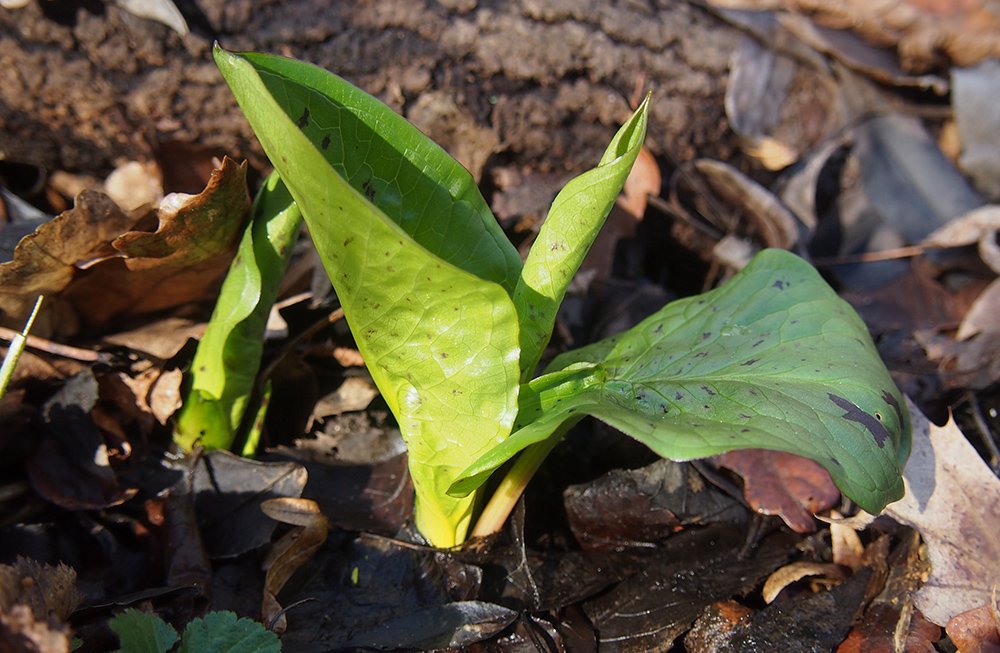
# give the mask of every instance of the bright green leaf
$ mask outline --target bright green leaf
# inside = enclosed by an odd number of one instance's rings
[[[424,134],[386,105],[334,74],[301,61],[260,53],[229,53],[217,47],[216,61],[262,142],[267,139],[252,116],[269,117],[263,106],[245,106],[244,100],[254,101],[248,93],[267,93],[284,114],[346,182],[434,255],[477,277],[496,282],[512,293],[522,265],[518,254],[498,224],[469,172]],[[272,157],[272,162],[279,171],[289,162]],[[282,175],[287,184],[293,178]]]
[[[609,145],[597,167],[571,180],[556,196],[526,260],[514,293],[514,301],[519,313],[520,329],[522,379],[531,378],[552,332],[556,314],[568,287],[596,237],[622,188],[643,143],[646,131],[649,97],[623,125]]]
[[[236,254],[222,287],[211,319],[191,365],[191,388],[176,421],[174,440],[186,450],[198,444],[210,449],[229,448],[237,435],[253,389],[260,364],[267,319],[276,297],[292,249],[301,227],[301,214],[276,172],[267,179],[256,199]]]
[[[522,389],[518,431],[466,471],[451,491],[466,492],[524,447],[548,438],[563,421],[585,414],[595,416],[649,446],[663,456],[682,461],[750,447],[779,450],[811,458],[826,468],[843,492],[873,514],[903,495],[901,470],[910,448],[909,419],[904,401],[884,366],[861,319],[804,260],[781,250],[766,250],[723,287],[704,294],[673,302],[629,331],[556,359],[549,369],[554,371],[531,382]]]
[[[233,612],[220,611],[207,614],[204,618],[192,620],[185,629],[178,653],[280,653],[281,645],[277,636],[272,632],[265,629],[262,624],[247,618],[238,618]]]
[[[508,435],[516,413],[519,367],[517,315],[509,295],[521,267],[514,250],[504,237],[467,173],[431,142],[380,103],[331,74],[300,62],[264,55],[239,55],[216,49],[216,61],[263,146],[300,207],[371,374],[397,419],[409,449],[409,463],[417,495],[416,526],[436,546],[450,546],[463,540],[469,524],[474,498],[450,498],[445,492],[460,471]]]
[[[118,635],[121,647],[116,653],[166,653],[178,640],[177,631],[158,616],[133,609],[129,609],[124,612],[110,619],[108,623],[111,629]]]

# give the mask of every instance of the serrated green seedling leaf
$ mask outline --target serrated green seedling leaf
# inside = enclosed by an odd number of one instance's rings
[[[118,635],[121,647],[116,653],[164,653],[172,648],[178,640],[178,635],[175,629],[158,616],[133,609],[129,609],[110,619],[108,625]]]
[[[516,433],[461,474],[463,479],[451,488],[455,493],[468,491],[522,448],[547,439],[563,421],[585,414],[595,416],[645,444],[664,457],[685,461],[747,447],[779,450],[811,458],[827,469],[841,490],[868,512],[876,513],[903,494],[901,470],[911,448],[907,407],[883,364],[861,319],[820,277],[808,263],[785,251],[765,250],[726,285],[705,294],[673,302],[629,331],[555,359],[548,373],[523,387]]]
[[[445,493],[459,472],[509,434],[516,412],[519,370],[518,319],[510,295],[521,268],[517,257],[466,172],[433,143],[375,99],[328,72],[300,62],[266,55],[230,53],[216,48],[216,61],[262,144],[301,209],[365,361],[386,402],[396,416],[409,450],[409,462],[417,496],[416,526],[436,546],[451,546],[463,540],[471,518],[473,498],[455,499]]]
[[[275,172],[266,180],[257,197],[236,254],[222,287],[211,319],[191,365],[191,388],[175,423],[174,440],[182,448],[189,449],[197,444],[210,449],[229,448],[233,445],[253,390],[263,350],[263,341],[268,315],[274,303],[293,246],[301,228],[301,213]]]
[[[178,653],[280,653],[281,645],[277,636],[272,632],[265,629],[262,624],[247,618],[237,618],[236,614],[226,611],[210,612],[203,618],[192,620],[185,629]]]
[[[556,314],[570,284],[607,217],[628,176],[643,143],[646,131],[649,96],[620,129],[607,148],[598,166],[571,180],[556,196],[526,260],[514,293],[514,300],[520,319],[520,331],[522,380],[531,378],[553,330]]]

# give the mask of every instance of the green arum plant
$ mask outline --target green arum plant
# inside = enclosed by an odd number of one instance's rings
[[[845,494],[872,513],[902,495],[901,467],[910,449],[906,406],[881,361],[862,322],[805,261],[784,251],[765,250],[722,288],[672,303],[628,332],[555,358],[540,377],[533,378],[567,288],[622,187],[644,139],[649,98],[619,130],[596,167],[569,182],[556,198],[524,263],[501,230],[468,172],[394,111],[331,73],[295,60],[257,53],[232,53],[216,47],[215,59],[265,150],[301,210],[370,373],[396,417],[407,446],[416,495],[416,526],[434,546],[460,545],[468,535],[480,486],[494,470],[516,457],[473,531],[478,535],[498,529],[532,472],[569,427],[585,415],[596,416],[669,458],[685,460],[742,448],[772,448],[812,458],[825,467]]]

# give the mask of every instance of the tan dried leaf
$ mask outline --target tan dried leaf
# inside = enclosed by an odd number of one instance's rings
[[[844,581],[846,576],[842,568],[837,564],[802,561],[785,565],[771,574],[766,581],[762,589],[762,599],[769,604],[773,602],[784,588],[793,583],[804,578],[813,576],[818,577],[828,586],[838,584]]]
[[[960,613],[989,603],[992,586],[1000,581],[1000,542],[997,538],[997,526],[1000,522],[1000,482],[951,419],[943,428],[930,423],[915,405],[910,402],[910,411],[913,418],[913,449],[904,471],[906,493],[902,499],[888,506],[884,512],[900,522],[917,528],[926,542],[928,558],[932,568],[930,576],[915,597],[915,604],[931,622],[942,626]]]

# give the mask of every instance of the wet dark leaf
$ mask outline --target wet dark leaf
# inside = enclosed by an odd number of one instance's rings
[[[269,542],[276,523],[261,512],[260,505],[266,498],[299,497],[306,483],[307,473],[303,467],[294,463],[267,463],[241,458],[224,451],[213,451],[201,457],[195,469],[193,482],[198,518],[207,551],[212,558],[232,557],[259,547]]]
[[[92,372],[88,370],[72,378],[44,405],[43,414],[48,432],[27,463],[28,476],[35,491],[49,501],[69,510],[96,510],[121,504],[136,494],[136,488],[123,488],[110,464],[108,448],[90,414],[98,400],[98,383]]]
[[[298,599],[312,599],[293,608],[287,614],[289,629],[283,637],[285,650],[308,653],[353,647],[386,650],[403,648],[432,649],[469,645],[500,632],[516,618],[516,612],[496,604],[479,601],[453,601],[448,590],[449,582],[434,550],[417,549],[379,538],[365,538],[354,541],[353,546],[338,549],[327,544],[297,577],[305,579],[299,587],[286,590],[279,597],[283,605],[293,605]]]
[[[564,494],[567,516],[575,537],[584,549],[623,546],[640,546],[661,541],[687,525],[723,522],[740,523],[746,520],[747,512],[739,502],[711,486],[689,465],[666,460],[661,460],[637,470],[616,470],[590,483],[568,487]]]
[[[684,633],[705,607],[713,602],[747,592],[791,554],[792,540],[782,534],[765,539],[756,552],[742,557],[743,535],[729,526],[712,526],[704,529],[683,532],[666,542],[639,573],[622,582],[604,596],[584,604],[584,609],[600,635],[600,651],[639,652],[668,651],[677,637]]]

